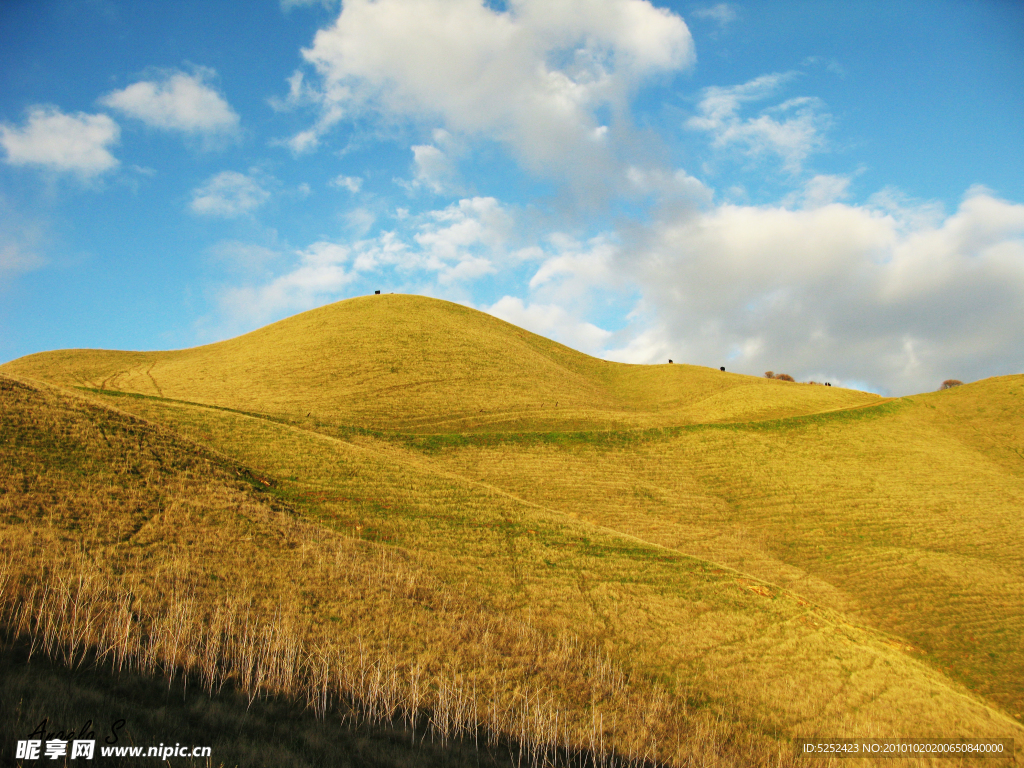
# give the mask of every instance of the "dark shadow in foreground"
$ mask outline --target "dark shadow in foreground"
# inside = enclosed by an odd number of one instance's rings
[[[38,653],[29,658],[26,645],[19,643],[0,647],[0,765],[113,766],[167,765],[254,768],[303,768],[310,766],[345,768],[453,767],[494,768],[518,765],[515,746],[449,739],[443,744],[421,730],[414,734],[403,728],[343,723],[337,713],[321,719],[294,703],[276,699],[249,699],[227,688],[212,697],[177,680],[173,681],[125,672],[118,674],[88,662],[73,670]],[[191,758],[101,757],[102,746],[147,748],[173,745],[210,747],[210,758]],[[60,739],[69,738],[68,757],[49,760],[41,749],[39,760],[16,760],[17,740],[40,739]],[[94,760],[70,759],[71,739],[95,739]],[[84,726],[95,735],[82,733]]]

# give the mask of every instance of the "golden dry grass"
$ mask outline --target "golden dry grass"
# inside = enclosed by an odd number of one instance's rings
[[[895,635],[956,678],[1000,704],[1019,719],[1024,715],[1024,468],[1020,446],[1024,445],[1024,376],[988,380],[952,391],[907,398],[874,409],[770,423],[694,429],[637,443],[595,446],[588,443],[475,445],[470,442],[433,451],[431,459],[447,469],[509,489],[527,499],[619,531],[737,568]]]
[[[365,435],[344,441],[250,416],[135,399],[131,407],[231,454],[269,476],[282,478],[282,495],[316,500],[322,523],[427,553],[435,571],[459,580],[508,612],[527,610],[536,619],[540,610],[564,623],[556,631],[588,626],[596,640],[662,676],[691,682],[710,673],[709,691],[729,686],[732,707],[745,698],[747,718],[771,717],[772,727],[791,734],[802,723],[844,721],[842,733],[930,731],[961,719],[941,707],[954,706],[961,693],[910,690],[916,685],[893,674],[891,658],[881,662],[861,647],[863,635],[840,653],[829,642],[850,620],[838,612],[819,613],[800,593],[824,605],[850,608],[807,586],[810,579],[791,578],[782,591],[778,560],[764,564],[765,554],[732,530],[736,522],[723,515],[721,500],[686,492],[679,462],[707,460],[708,444],[697,444],[689,457],[668,446],[669,467],[659,467],[655,461],[662,439],[618,449],[573,442],[524,446],[513,443],[434,450],[427,454]],[[666,569],[659,564],[687,551],[678,529],[698,530],[691,540],[708,540],[701,554],[735,566],[738,571],[706,564],[703,569],[729,586],[725,593],[710,599],[686,580],[679,584],[678,564]],[[591,542],[595,533],[615,530],[631,534],[630,557],[621,563]],[[901,636],[888,633],[873,637],[882,648],[915,658]],[[770,611],[786,604],[798,614],[755,618],[765,605]],[[908,710],[934,718],[929,726],[910,724]],[[676,481],[660,488],[650,480],[661,474]],[[813,640],[802,631],[826,632]],[[741,595],[752,602],[731,605]],[[680,594],[663,589],[674,582]]]
[[[252,692],[287,694],[323,711],[330,701],[349,717],[402,718],[443,734],[517,740],[530,760],[553,759],[556,743],[581,759],[596,752],[675,765],[789,764],[791,739],[802,736],[1011,737],[1022,748],[1023,610],[1024,377],[1004,377],[944,392],[887,402],[863,393],[738,376],[690,366],[619,366],[592,359],[456,305],[386,295],[342,302],[219,345],[173,353],[47,352],[2,367],[23,377],[148,395],[62,393],[46,386],[6,382],[0,504],[9,574],[3,594],[8,626],[66,656],[88,648],[121,659],[102,627],[124,627],[127,595],[137,602],[127,656],[140,669],[186,672],[210,688],[227,679]],[[85,629],[67,605],[95,605],[95,621]],[[55,557],[70,541],[87,542],[83,555]],[[405,351],[395,371],[377,347]],[[555,394],[559,411],[530,407]]]
[[[35,650],[74,664],[91,654],[117,669],[185,676],[212,693],[227,681],[250,696],[284,694],[325,715],[329,710],[351,720],[400,721],[438,737],[469,736],[486,741],[514,740],[528,764],[541,764],[559,748],[567,756],[593,755],[637,760],[677,753],[680,758],[725,765],[789,748],[745,729],[718,710],[667,711],[668,694],[661,692],[662,708],[648,709],[663,685],[642,671],[632,672],[587,638],[506,605],[521,602],[512,577],[501,578],[510,595],[493,593],[494,602],[479,599],[452,571],[431,568],[431,552],[370,543],[299,518],[296,508],[255,489],[264,477],[152,424],[60,394],[1,379],[5,421],[2,453],[0,614],[10,633],[27,639]],[[488,548],[505,549],[504,532],[490,535]],[[517,572],[515,548],[508,553],[507,572]]]
[[[425,432],[623,428],[791,415],[878,402],[876,395],[848,390],[791,384],[686,365],[638,366],[612,363],[587,356],[485,314],[452,303],[415,296],[387,295],[352,299],[301,314],[225,342],[174,352],[126,352],[75,350],[41,353],[0,366],[9,375],[64,384],[139,393],[294,418],[306,417],[333,424]]]

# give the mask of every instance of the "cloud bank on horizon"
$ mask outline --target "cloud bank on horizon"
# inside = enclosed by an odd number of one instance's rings
[[[378,289],[427,294],[465,303],[599,357],[633,363],[681,361],[755,374],[768,369],[894,395],[932,390],[945,378],[971,379],[1024,371],[1024,214],[1019,133],[1024,56],[995,36],[962,53],[961,65],[990,73],[967,97],[944,73],[927,74],[943,52],[913,49],[891,57],[903,72],[874,72],[868,58],[902,19],[853,11],[843,22],[864,39],[838,46],[822,18],[802,32],[794,21],[806,8],[725,3],[681,6],[637,0],[283,0],[259,11],[251,24],[263,46],[257,63],[248,40],[228,40],[213,18],[209,35],[225,47],[217,62],[201,58],[210,42],[184,52],[168,45],[119,52],[134,64],[127,70],[96,52],[77,89],[24,85],[0,102],[0,291],[12,305],[52,307],[47,322],[13,311],[2,319],[9,340],[0,358],[61,346],[160,348],[215,340],[329,302]],[[921,3],[907,16],[931,38],[963,38],[944,7]],[[944,136],[977,134],[962,111],[987,94],[986,135],[954,157],[945,152]],[[984,3],[975,10],[979,29],[1024,28],[1024,13]],[[937,99],[957,108],[935,125],[912,108]],[[117,322],[141,304],[153,309],[151,321]],[[153,12],[153,29],[179,23]],[[131,27],[113,1],[113,23]],[[902,85],[902,102],[893,102],[891,79]],[[75,333],[61,336],[58,323],[74,323]]]

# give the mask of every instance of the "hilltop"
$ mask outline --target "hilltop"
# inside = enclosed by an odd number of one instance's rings
[[[616,429],[772,418],[878,403],[877,395],[850,390],[791,384],[689,365],[627,365],[594,358],[475,310],[441,300],[405,295],[357,297],[303,313],[230,340],[191,349],[163,352],[125,352],[94,350],[67,350],[35,354],[0,366],[2,373],[67,385],[141,394],[276,415],[384,430],[431,432]]]

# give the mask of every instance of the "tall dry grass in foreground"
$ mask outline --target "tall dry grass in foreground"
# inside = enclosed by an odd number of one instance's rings
[[[29,655],[41,654],[73,668],[85,662],[106,666],[115,674],[127,672],[176,678],[213,696],[227,683],[252,700],[269,696],[285,697],[329,721],[355,726],[400,725],[412,741],[460,739],[511,749],[517,765],[636,766],[666,763],[715,765],[788,764],[788,750],[768,749],[756,739],[738,738],[733,728],[709,713],[688,713],[661,690],[634,690],[626,673],[606,657],[569,638],[548,638],[525,624],[478,615],[471,626],[448,613],[463,656],[496,656],[531,665],[537,674],[522,679],[510,667],[502,674],[481,665],[452,664],[445,659],[411,659],[398,638],[363,638],[357,629],[346,637],[315,622],[293,599],[259,603],[251,595],[227,594],[211,598],[200,585],[180,582],[158,596],[136,576],[105,574],[85,552],[58,558],[31,551],[27,556],[9,554],[0,566],[0,618],[12,638],[29,644]],[[357,576],[369,588],[385,589],[395,596],[417,599],[416,576],[382,553]],[[570,685],[578,699],[569,702],[564,694]],[[676,742],[658,743],[668,733]]]
[[[12,635],[30,644],[29,654],[44,654],[72,667],[94,658],[114,671],[162,675],[173,681],[176,676],[214,696],[229,682],[251,699],[272,695],[288,697],[322,717],[333,712],[354,725],[401,722],[413,738],[486,738],[491,744],[515,738],[523,757],[531,764],[547,765],[559,745],[576,740],[542,691],[527,690],[504,706],[478,701],[476,681],[457,673],[447,677],[404,661],[399,650],[368,643],[336,644],[301,617],[294,603],[281,601],[266,615],[249,599],[229,594],[214,605],[199,602],[195,590],[178,585],[158,611],[144,604],[135,580],[102,574],[85,554],[48,562],[8,558],[0,571],[0,616]],[[576,758],[592,752],[598,765],[619,763],[606,747],[599,713]],[[623,678],[597,660],[575,658],[593,666],[596,699],[620,692]],[[558,648],[569,660],[579,648]],[[383,560],[378,576],[394,575]]]
[[[223,345],[179,353],[57,353],[21,360],[41,376],[155,395],[107,400],[142,419],[59,392],[0,379],[0,562],[4,563],[0,619],[35,653],[132,674],[162,675],[214,696],[237,689],[251,702],[270,696],[292,701],[332,724],[404,723],[410,741],[466,739],[510,749],[521,764],[783,765],[793,761],[789,739],[798,736],[1015,735],[1023,732],[990,704],[1020,701],[1019,631],[1020,385],[976,395],[972,386],[921,398],[913,409],[900,405],[741,425],[567,435],[549,431],[622,424],[647,427],[787,416],[875,402],[877,398],[677,366],[612,366],[450,306],[390,296],[318,310]],[[389,428],[430,433],[545,429],[534,434],[387,436],[370,431]],[[165,396],[259,412],[251,414],[165,400]],[[948,678],[959,663],[963,679],[982,700]],[[865,631],[858,614],[891,635]]]
[[[411,722],[409,741],[454,739],[460,733],[485,748],[496,740],[524,763],[588,764],[650,760],[667,765],[784,765],[793,761],[790,739],[796,736],[1007,735],[1020,729],[900,649],[768,584],[595,527],[455,473],[434,471],[434,458],[366,437],[358,445],[242,414],[136,399],[115,403],[144,408],[148,422],[61,392],[0,380],[5,429],[0,440],[0,550],[11,558],[15,601],[9,620],[42,615],[34,585],[104,584],[112,590],[86,610],[52,598],[57,627],[84,615],[92,628],[117,615],[118,596],[131,595],[136,655],[120,668],[162,673],[197,688],[242,690],[247,700],[280,695],[324,716],[327,723]],[[352,520],[371,524],[387,534],[376,542],[359,540]],[[17,624],[23,638],[45,645],[45,624]],[[296,505],[304,489],[327,500]],[[116,656],[93,643],[105,665]]]
[[[9,637],[70,666],[96,659],[112,671],[159,674],[216,695],[227,683],[250,699],[280,695],[336,723],[405,723],[410,740],[466,738],[508,746],[523,765],[721,765],[788,764],[792,748],[748,722],[740,723],[620,664],[570,631],[555,634],[465,595],[457,585],[444,584],[401,549],[356,540],[302,520],[297,511],[254,489],[238,466],[155,425],[57,393],[0,378],[4,422],[1,449],[0,619]]]
[[[887,584],[871,567],[852,572],[842,585],[826,582],[838,571],[816,519],[827,512],[836,531],[857,534],[852,551],[861,565],[878,551],[865,536],[864,505],[847,504],[836,489],[840,482],[873,483],[878,443],[906,461],[909,432],[903,424],[904,446],[889,440],[879,426],[896,406],[783,422],[639,433],[453,435],[407,440],[348,434],[345,440],[255,416],[150,399],[111,397],[110,401],[184,433],[278,480],[273,492],[285,498],[317,499],[312,510],[319,522],[425,556],[420,562],[479,601],[531,620],[554,636],[575,632],[642,675],[672,687],[672,694],[730,714],[725,718],[771,734],[928,735],[948,737],[1021,733],[1020,727],[952,681],[903,631],[877,635],[850,619],[851,603],[832,601],[838,586],[863,590]],[[804,485],[830,471],[836,483],[801,495],[809,506],[784,519],[830,571],[814,577],[766,556],[765,512],[776,512],[769,483],[739,481],[752,466],[792,486],[791,467]],[[928,510],[910,508],[918,523],[901,514],[905,545],[919,534],[938,545],[933,529],[940,520]],[[986,665],[985,675],[1005,689],[1019,673],[1010,656]],[[868,603],[914,615],[915,606],[888,591]],[[711,492],[698,481],[708,471],[734,482],[724,493]],[[1012,647],[1013,620],[1005,611],[990,625]],[[977,479],[949,487],[953,497],[966,501],[979,489]],[[959,545],[989,538],[984,530],[960,524]],[[1019,550],[1005,546],[991,565],[1011,568]],[[911,490],[929,477],[904,474],[894,486]],[[695,544],[709,559],[738,571],[679,554]],[[854,446],[829,446],[826,428],[839,440],[855,434]],[[933,606],[953,582],[930,585]],[[751,438],[764,450],[755,462],[748,457]],[[750,500],[749,518],[737,526],[736,515]],[[913,629],[927,635],[928,626],[918,612]],[[919,503],[931,497],[915,489],[908,497]],[[928,472],[949,471],[940,460]],[[963,610],[954,621],[974,620]],[[983,515],[997,511],[986,502]],[[1001,608],[990,602],[989,616]]]

